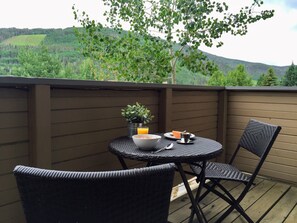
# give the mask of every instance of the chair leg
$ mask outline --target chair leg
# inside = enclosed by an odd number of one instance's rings
[[[196,202],[199,202],[205,198],[211,191],[210,190],[206,190],[203,194],[196,199]],[[210,187],[213,188],[217,185],[212,184]]]
[[[231,205],[236,202],[236,201],[229,192],[222,187],[221,186],[220,184],[216,184],[216,186],[220,187],[227,196],[226,196],[222,193],[219,191],[215,189],[213,188],[215,187],[204,186],[206,187],[208,191],[210,191],[222,199],[226,202]]]
[[[227,211],[226,211],[219,217],[220,218],[215,221],[218,223],[219,223],[223,221],[223,220],[236,208],[232,206],[228,208]]]
[[[202,200],[209,192],[211,192],[215,194],[230,204],[230,206],[219,218],[216,222],[220,223],[221,222],[235,209],[245,218],[247,222],[252,223],[253,223],[253,220],[246,214],[244,210],[241,206],[240,203],[245,196],[248,191],[249,190],[244,190],[238,198],[236,199],[218,182],[211,182],[214,183],[210,186],[206,185],[203,186],[208,190],[200,197],[201,199],[198,198],[198,201]],[[214,190],[215,186],[216,186],[222,190],[225,194],[225,195],[221,193],[215,189]]]
[[[202,198],[200,195],[203,188],[205,184],[205,176],[204,172],[206,167],[206,163],[204,160],[201,166],[200,166],[202,170],[201,169],[201,173],[198,177],[197,175],[197,183],[199,183],[198,189],[197,189],[194,201],[198,206],[198,207],[201,212],[203,219],[200,219],[204,221],[202,222],[207,222],[207,221],[203,213],[201,207],[200,209],[199,203],[209,192],[207,191],[202,194]],[[194,209],[195,208],[191,207],[191,212],[188,223],[192,223],[194,216]]]
[[[201,196],[198,196],[198,191],[197,191],[195,199],[195,202],[198,203],[202,200],[211,192],[210,190],[206,190]],[[194,214],[194,212],[192,208],[191,209],[191,213],[189,219],[189,221],[187,222],[191,223],[193,222]],[[214,188],[216,185],[214,184],[213,183],[210,187]]]
[[[253,223],[254,222],[245,212],[243,208],[242,208],[240,204],[237,204],[235,207],[235,209],[248,221],[246,222]]]
[[[218,223],[222,222],[231,212],[235,209],[245,218],[247,222],[252,223],[254,223],[252,219],[246,214],[240,205],[236,204],[235,204],[231,206],[227,209],[228,210],[224,212],[216,221]]]
[[[189,219],[189,221],[187,222],[192,223],[193,222],[194,214],[193,208],[191,208],[191,213]]]
[[[199,203],[209,192],[207,191],[201,195],[204,197],[200,199],[200,197],[198,195],[199,192],[198,191],[196,192],[195,201],[197,203]],[[190,210],[191,208],[191,213],[189,219],[189,221],[187,222],[192,223],[193,221],[194,215],[194,211],[191,205]]]

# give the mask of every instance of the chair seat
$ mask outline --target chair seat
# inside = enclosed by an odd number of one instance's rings
[[[211,179],[230,180],[244,182],[248,182],[250,177],[239,170],[235,167],[231,165],[222,163],[212,162],[207,162],[206,164],[205,177],[207,179]],[[199,175],[201,171],[200,167],[196,165],[191,165],[192,170],[195,174]]]

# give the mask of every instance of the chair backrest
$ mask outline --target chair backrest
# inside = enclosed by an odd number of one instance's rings
[[[240,148],[243,148],[260,157],[259,161],[254,170],[245,189],[247,191],[252,184],[254,180],[259,172],[271,148],[281,129],[280,126],[273,125],[255,120],[251,119],[248,123],[241,137],[238,145],[230,161],[231,165],[232,164]]]
[[[26,218],[28,223],[91,223],[96,222],[109,223],[126,222],[132,223],[136,222],[149,223],[163,223],[167,222],[172,187],[174,174],[174,166],[170,164],[155,166],[136,169],[98,172],[84,172],[62,171],[48,170],[23,166],[16,166],[14,171]]]
[[[255,120],[251,119],[248,123],[241,137],[239,144],[242,147],[246,149],[259,157],[265,156],[265,153],[267,156],[267,154],[271,148],[277,136],[281,129],[281,127],[279,126],[273,125]]]

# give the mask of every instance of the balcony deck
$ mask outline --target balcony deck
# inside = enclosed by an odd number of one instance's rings
[[[121,109],[129,104],[138,102],[148,107],[156,118],[148,125],[151,133],[185,129],[197,135],[218,141],[224,146],[224,152],[216,159],[221,162],[229,162],[247,122],[252,118],[261,121],[282,126],[282,129],[260,172],[261,175],[297,185],[297,99],[297,87],[219,87],[131,83],[53,79],[7,77],[0,77],[0,223],[25,223],[23,211],[15,181],[12,171],[15,166],[20,164],[60,170],[93,171],[113,170],[122,168],[117,158],[108,149],[109,142],[113,139],[127,134],[127,122],[121,115]],[[287,223],[296,219],[296,188],[283,187],[281,183],[271,183],[265,181],[260,183],[253,189],[245,202],[244,206],[249,209],[253,218],[257,219],[274,205],[278,198],[282,198],[265,217],[270,223],[286,222],[278,218],[285,219]],[[187,197],[172,202],[170,219],[173,223],[186,221],[189,214]],[[238,160],[234,164],[241,170],[252,173],[257,158],[250,154],[243,152],[238,154]],[[225,208],[224,204],[213,200],[204,201],[204,211],[209,219],[215,219],[215,215]],[[129,168],[138,167],[141,163],[131,160],[127,163]],[[182,180],[176,175],[174,186],[178,185]],[[234,192],[238,192],[238,187],[230,185]],[[283,202],[285,198],[295,199]],[[280,195],[274,191],[283,191]],[[265,191],[265,184],[269,185]],[[261,191],[256,193],[252,191]]]
[[[251,189],[241,203],[242,206],[254,222],[281,223],[292,223],[296,222],[297,216],[297,187],[287,184],[270,180],[268,179],[258,177],[255,181],[256,184]],[[183,223],[188,222],[188,218],[190,214],[190,202],[188,196],[184,195],[171,202],[170,213],[168,220],[172,223]],[[227,203],[213,194],[210,194],[201,202],[201,206],[206,217],[210,223],[214,223],[221,213],[224,210],[228,207]],[[246,222],[238,213],[237,211],[233,211],[223,222],[228,223],[239,223]],[[225,182],[225,184],[229,189],[232,194],[240,194],[243,185],[235,182]],[[193,222],[197,222],[196,218]]]

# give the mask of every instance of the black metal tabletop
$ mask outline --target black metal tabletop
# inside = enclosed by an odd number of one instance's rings
[[[167,150],[157,153],[152,153],[152,151],[147,151],[141,150],[136,146],[131,138],[127,137],[120,137],[115,139],[109,144],[109,148],[112,153],[121,157],[130,159],[150,162],[167,163],[173,162],[174,163],[188,163],[208,160],[213,158],[219,155],[222,151],[222,145],[217,141],[201,137],[196,137],[193,139],[193,144],[179,144],[174,140],[165,138],[163,134],[158,134],[162,136],[162,137],[155,149],[156,150],[165,146],[172,142],[174,145],[172,150]]]

